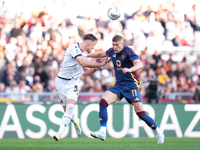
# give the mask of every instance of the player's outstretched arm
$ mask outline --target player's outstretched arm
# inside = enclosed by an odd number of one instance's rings
[[[88,75],[92,74],[98,70],[100,69],[98,68],[91,68],[83,67],[84,73],[84,75]]]
[[[92,74],[101,68],[93,68],[83,67],[84,73],[84,75],[86,75]],[[105,64],[109,62],[108,57],[107,55],[106,59],[102,59],[104,60],[100,59],[100,60],[94,58],[92,59],[97,60],[95,61],[99,63],[103,62],[105,63]]]
[[[105,59],[99,62],[95,60],[97,59],[86,58],[82,56],[80,56],[76,58],[76,61],[83,67],[98,68],[105,65],[107,63],[107,59]]]
[[[124,68],[122,69],[123,73],[129,72],[133,72],[137,71],[141,69],[143,69],[144,66],[141,60],[139,59],[133,61],[134,66],[130,68]]]
[[[97,58],[101,58],[106,57],[106,52],[104,51],[100,51],[102,52],[95,52],[87,54],[87,57]]]

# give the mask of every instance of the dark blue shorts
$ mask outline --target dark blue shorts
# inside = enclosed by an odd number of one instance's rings
[[[129,85],[125,85],[117,84],[112,87],[107,90],[110,91],[116,94],[117,94],[119,100],[121,100],[124,96],[126,99],[126,100],[129,104],[133,104],[135,102],[142,102],[142,97],[139,89],[131,86]]]

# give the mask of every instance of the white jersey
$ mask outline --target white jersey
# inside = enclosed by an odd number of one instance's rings
[[[75,44],[74,44],[70,46],[66,49],[65,55],[58,74],[58,77],[70,79],[72,78],[76,78],[83,74],[84,72],[81,65],[75,60],[75,58],[82,55],[82,50],[80,48],[78,43],[77,43]]]

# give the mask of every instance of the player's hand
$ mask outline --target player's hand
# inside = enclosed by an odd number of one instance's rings
[[[123,73],[131,72],[131,70],[127,68],[124,68],[122,69]]]
[[[98,67],[94,68],[94,71],[96,71],[100,69],[100,67],[96,68]]]
[[[103,66],[107,64],[108,62],[108,56],[104,59],[105,58],[97,59],[96,60],[97,62],[101,64],[101,66]]]
[[[107,55],[107,63],[111,61],[111,60],[110,56],[109,59]]]
[[[105,60],[105,64],[106,64],[112,59],[108,59],[108,55]]]

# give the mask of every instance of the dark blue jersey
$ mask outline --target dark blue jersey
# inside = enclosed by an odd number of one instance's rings
[[[139,87],[140,81],[139,81],[137,73],[135,72],[130,73],[128,72],[124,74],[122,71],[123,68],[130,68],[134,65],[133,62],[135,60],[139,59],[139,58],[135,53],[133,49],[125,45],[122,51],[118,53],[115,53],[113,48],[110,48],[110,49],[106,51],[106,56],[107,54],[110,58],[111,57],[114,67],[116,80],[116,84],[122,84],[127,85],[127,84],[131,86],[131,87],[135,86],[134,87],[139,89]]]

